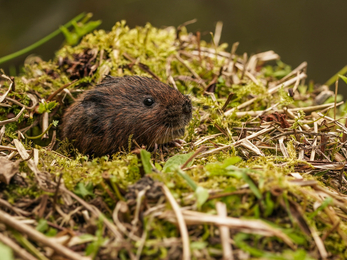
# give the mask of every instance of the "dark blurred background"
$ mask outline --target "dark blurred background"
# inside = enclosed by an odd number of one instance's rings
[[[233,42],[240,41],[237,53],[241,54],[245,52],[252,54],[263,51],[273,50],[281,56],[282,61],[290,65],[294,68],[304,61],[308,61],[308,78],[314,80],[317,84],[325,82],[347,64],[347,14],[347,0],[293,0],[289,1],[279,0],[168,0],[124,0],[120,1],[112,0],[57,0],[53,1],[41,0],[22,1],[0,0],[0,57],[21,49],[44,37],[77,15],[82,12],[92,12],[94,16],[92,20],[101,19],[103,23],[99,28],[109,30],[117,21],[125,19],[130,27],[138,25],[143,26],[147,21],[156,27],[177,26],[187,21],[197,17],[197,22],[188,26],[188,31],[206,33],[205,39],[210,40],[209,32],[213,32],[217,21],[223,21],[223,29],[221,42],[228,42],[230,48]],[[62,34],[34,51],[38,55],[47,60],[53,57],[55,52],[61,45],[64,39]],[[25,56],[0,65],[6,71],[13,65],[18,69],[23,62]],[[346,99],[347,95],[347,85],[341,82],[339,89]]]

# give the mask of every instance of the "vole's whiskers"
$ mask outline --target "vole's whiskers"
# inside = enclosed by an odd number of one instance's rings
[[[159,128],[158,128],[154,131],[153,136],[153,137],[149,146],[150,147],[151,147],[155,144],[153,143],[158,143],[158,142],[160,139],[160,137],[162,134],[163,129]]]
[[[155,128],[160,126],[160,123],[156,123],[154,124],[149,127],[138,136],[136,137],[139,138],[149,131],[150,130],[154,129]]]

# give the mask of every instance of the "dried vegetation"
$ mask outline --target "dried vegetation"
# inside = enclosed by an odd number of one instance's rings
[[[306,62],[293,70],[279,60],[279,56],[272,51],[251,55],[236,55],[237,43],[233,45],[230,52],[226,52],[227,44],[219,44],[221,24],[217,25],[215,34],[211,43],[200,40],[200,33],[188,33],[186,27],[158,29],[150,25],[129,29],[124,22],[119,22],[108,32],[99,30],[85,36],[76,47],[65,46],[58,51],[54,60],[46,62],[36,58],[27,59],[22,75],[15,77],[1,76],[0,103],[0,242],[13,249],[17,258],[28,259],[347,259],[347,199],[345,163],[347,157],[346,140],[347,129],[344,124],[345,105],[328,87],[306,82]],[[125,152],[99,158],[89,158],[78,153],[68,142],[59,140],[59,121],[65,108],[83,91],[100,82],[105,75],[119,76],[130,75],[143,75],[159,79],[190,95],[195,109],[182,148],[173,147],[151,154],[145,151]]]

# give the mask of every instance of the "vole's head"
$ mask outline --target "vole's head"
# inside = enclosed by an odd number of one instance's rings
[[[89,107],[93,114],[97,109],[97,114],[102,117],[105,125],[101,128],[112,131],[120,138],[127,139],[130,134],[137,143],[146,145],[150,147],[156,143],[160,144],[169,142],[183,135],[186,127],[192,117],[192,107],[190,99],[175,89],[157,80],[144,77],[132,76],[134,77],[108,77],[102,83],[85,95],[82,102],[88,114]]]

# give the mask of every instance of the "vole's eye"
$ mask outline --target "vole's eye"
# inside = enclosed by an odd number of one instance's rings
[[[146,106],[151,106],[154,102],[155,101],[151,98],[145,98],[143,102]]]

